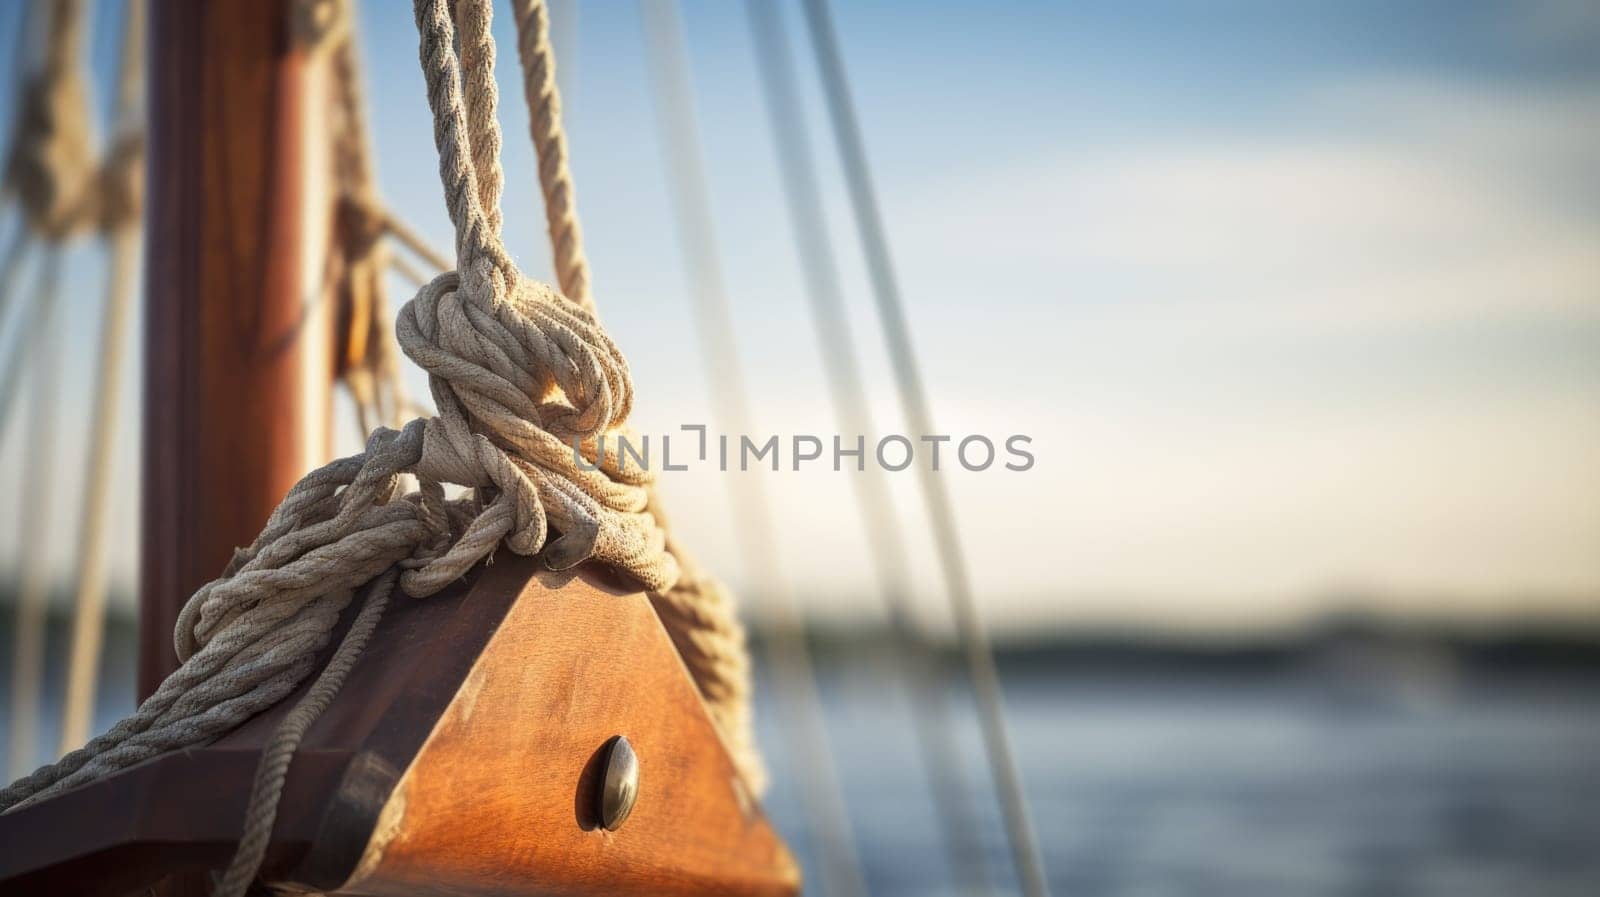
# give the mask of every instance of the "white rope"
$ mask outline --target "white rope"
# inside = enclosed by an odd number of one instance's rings
[[[572,440],[590,445],[622,423],[632,403],[632,386],[621,354],[588,313],[520,274],[505,252],[488,206],[498,205],[498,175],[479,176],[479,165],[499,166],[473,147],[496,144],[492,84],[473,77],[463,87],[452,18],[444,0],[417,0],[417,22],[447,206],[457,230],[457,270],[433,279],[401,312],[397,335],[406,354],[428,371],[439,416],[373,432],[365,452],[313,471],[292,488],[252,546],[238,552],[223,576],[196,591],[180,613],[174,639],[182,665],[130,716],[80,749],[0,791],[0,809],[10,809],[89,781],[167,751],[210,741],[282,698],[308,675],[352,594],[377,576],[394,577],[406,595],[425,597],[455,580],[501,545],[564,569],[591,557],[618,567],[652,590],[668,587],[679,573],[646,506],[648,477],[644,471],[582,470],[573,462]],[[271,740],[247,819],[247,848],[270,823],[280,788],[271,781],[274,758],[297,739],[298,721],[319,708],[296,709]],[[468,40],[487,41],[486,11],[467,9]],[[402,472],[417,475],[420,491],[397,498],[394,487]],[[469,487],[468,498],[446,501],[446,483]],[[481,64],[490,51],[479,44],[464,53]],[[354,644],[360,630],[352,628],[344,647]],[[324,690],[337,688],[338,669]]]
[[[240,895],[254,878],[268,841],[287,770],[300,739],[336,692],[371,634],[395,586],[414,598],[436,593],[503,545],[561,570],[593,557],[633,576],[657,599],[674,594],[692,625],[667,625],[691,666],[720,671],[699,683],[709,703],[727,705],[726,732],[748,732],[748,662],[729,598],[692,571],[688,589],[674,590],[681,568],[666,545],[647,470],[618,470],[615,456],[597,463],[599,439],[622,428],[634,395],[626,362],[590,312],[518,272],[500,240],[499,140],[488,0],[415,0],[421,52],[446,203],[456,235],[456,267],[425,284],[400,312],[396,335],[404,352],[427,372],[438,416],[372,432],[366,451],[311,472],[292,488],[252,545],[237,552],[224,575],[195,592],[179,615],[174,638],[181,665],[131,716],[88,744],[0,791],[0,811],[8,811],[175,749],[207,743],[278,701],[304,680],[355,592],[374,582],[355,621],[311,691],[282,721],[262,753],[240,846],[218,894]],[[406,473],[417,477],[419,490],[397,497],[397,484]],[[445,484],[467,487],[464,499],[445,500]],[[572,456],[575,442],[586,456],[581,467]],[[745,771],[759,788],[759,765]]]

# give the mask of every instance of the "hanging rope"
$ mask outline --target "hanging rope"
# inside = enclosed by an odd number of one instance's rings
[[[144,3],[134,0],[126,5],[115,129],[115,135],[99,170],[97,195],[98,227],[109,247],[110,262],[101,336],[79,532],[78,573],[62,715],[60,754],[76,748],[86,740],[91,728],[104,628],[106,589],[106,542],[122,377],[122,362],[131,310],[142,211],[144,127],[140,101],[143,91]]]
[[[312,471],[292,488],[251,547],[238,551],[223,576],[196,591],[180,613],[174,643],[182,664],[131,716],[71,754],[0,791],[0,809],[15,808],[173,749],[208,742],[280,699],[304,679],[354,592],[376,579],[367,601],[382,601],[392,583],[414,598],[434,594],[501,546],[563,570],[590,558],[609,563],[655,590],[669,586],[679,571],[646,507],[647,472],[581,468],[573,460],[573,439],[593,448],[601,435],[621,425],[631,406],[632,388],[623,357],[591,316],[516,270],[486,209],[498,206],[498,176],[479,177],[479,166],[499,166],[472,148],[495,142],[494,92],[480,78],[462,82],[462,62],[454,50],[455,24],[444,0],[417,0],[417,24],[447,208],[457,233],[457,269],[433,279],[401,312],[397,335],[406,354],[427,371],[439,416],[373,432],[365,452]],[[278,791],[267,787],[251,808],[247,826],[270,825]],[[463,55],[481,61],[488,55],[486,23],[472,24],[462,38],[481,43]],[[293,728],[280,728],[263,757],[264,765],[298,739]],[[419,491],[396,497],[396,480],[403,473],[417,476]],[[446,483],[469,488],[465,498],[446,500]]]
[[[726,586],[698,565],[675,539],[669,539],[669,550],[677,559],[682,573],[671,587],[650,592],[652,603],[679,652],[746,785],[757,795],[764,793],[768,778],[755,741],[751,708],[751,671],[744,629],[737,616],[737,602]],[[547,7],[544,0],[516,0],[513,4],[531,135],[539,161],[539,176],[556,275],[566,298],[588,310],[594,307],[561,116],[562,108]],[[668,529],[659,496],[652,489],[649,507],[662,529]]]
[[[247,814],[245,835],[218,894],[242,895],[260,865],[288,766],[301,737],[334,695],[355,662],[395,587],[416,598],[431,595],[488,557],[502,543],[514,553],[541,556],[549,567],[564,570],[590,558],[613,565],[658,594],[668,594],[681,572],[652,510],[649,472],[617,469],[615,457],[597,464],[599,439],[621,427],[632,405],[632,388],[625,361],[589,312],[518,272],[500,240],[498,135],[487,0],[462,0],[457,20],[444,0],[416,0],[417,25],[446,203],[456,234],[456,269],[433,279],[401,311],[396,334],[405,353],[428,372],[438,416],[372,432],[365,452],[312,471],[291,489],[251,547],[239,550],[221,577],[201,588],[185,605],[176,626],[175,647],[182,665],[129,717],[82,748],[0,791],[0,811],[16,808],[171,750],[206,743],[278,701],[304,680],[356,591],[368,587],[362,609],[309,693],[280,724],[263,752]],[[679,643],[705,654],[725,651],[730,669],[745,664],[741,639],[716,648],[720,625],[692,627]],[[420,489],[398,497],[396,484],[402,474],[416,475]],[[467,487],[463,498],[445,499],[445,484]],[[725,608],[707,607],[710,619],[732,618]],[[574,441],[584,448],[583,467],[571,455]]]
[[[588,309],[593,307],[588,265],[577,215],[574,189],[568,161],[566,137],[561,119],[562,110],[547,9],[543,0],[514,0],[514,11],[517,24],[519,56],[522,64],[525,96],[529,110],[530,133],[539,162],[538,170],[557,282],[566,298]]]

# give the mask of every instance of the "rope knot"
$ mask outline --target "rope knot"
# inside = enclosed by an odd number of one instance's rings
[[[443,584],[489,553],[501,539],[517,554],[543,553],[548,566],[563,570],[592,557],[614,564],[653,588],[671,584],[678,572],[652,516],[645,512],[647,482],[635,477],[622,481],[574,457],[573,443],[593,446],[599,436],[621,427],[632,404],[632,383],[621,353],[588,312],[572,305],[547,286],[522,277],[513,266],[482,256],[472,277],[449,271],[425,285],[399,312],[396,334],[403,351],[428,373],[439,415],[425,424],[416,472],[422,483],[452,483],[482,491],[482,508],[452,549],[422,569],[408,572],[400,584],[409,593]]]
[[[479,266],[476,278],[448,272],[427,283],[399,314],[396,333],[404,352],[449,391],[484,433],[519,443],[531,438],[530,427],[554,436],[568,456],[573,438],[587,441],[620,427],[632,408],[633,388],[625,358],[590,313],[565,301],[547,286],[491,263]]]

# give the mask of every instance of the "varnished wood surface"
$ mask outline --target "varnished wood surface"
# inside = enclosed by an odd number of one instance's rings
[[[588,577],[552,589],[562,578],[546,571],[531,585],[511,612],[385,807],[384,820],[355,878],[342,893],[369,895],[617,895],[792,894],[798,889],[798,868],[740,781],[674,648],[644,594],[625,594]],[[597,825],[601,748],[618,733],[631,741],[640,767],[639,798],[626,822],[614,833]]]
[[[236,546],[249,544],[281,497],[300,475],[324,459],[307,448],[324,429],[301,405],[312,377],[327,378],[331,356],[326,340],[307,340],[309,307],[303,294],[308,251],[302,239],[307,184],[301,123],[306,100],[306,62],[291,46],[287,0],[154,0],[150,15],[149,178],[146,242],[145,378],[142,525],[140,695],[145,697],[177,665],[169,637],[180,606],[196,588],[219,574]]]
[[[569,575],[541,571],[534,560],[502,554],[495,563],[428,600],[397,597],[337,700],[309,731],[291,769],[263,876],[326,891],[373,895],[788,894],[797,890],[798,871],[757,805],[743,799],[732,765],[649,602],[591,566]],[[225,865],[241,832],[246,797],[261,745],[298,693],[209,747],[165,755],[133,769],[0,818],[0,894],[119,895],[155,885],[159,895],[206,894],[208,871]],[[599,786],[595,752],[614,734],[626,734],[640,758],[640,798],[627,822],[614,833],[594,825]]]

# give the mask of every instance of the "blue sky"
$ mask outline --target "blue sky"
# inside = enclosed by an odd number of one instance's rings
[[[1002,627],[1072,621],[1229,628],[1294,622],[1365,593],[1385,611],[1483,618],[1600,612],[1600,180],[1600,14],[1590,2],[1528,3],[836,4],[835,15],[940,431],[1035,437],[1036,469],[950,476],[987,614]],[[636,6],[579,4],[576,50],[564,50],[574,173],[602,313],[630,358],[641,397],[635,425],[655,434],[710,417],[663,175]],[[684,6],[698,123],[756,433],[834,432],[801,286],[742,5],[694,2]],[[408,3],[366,2],[361,18],[382,184],[394,207],[441,246],[448,246]],[[870,573],[845,474],[769,474],[786,538],[785,566],[820,612],[871,613]],[[784,3],[836,250],[880,430],[903,431],[797,8]],[[507,8],[500,9],[508,241],[527,272],[549,276]],[[716,567],[745,587],[761,579],[738,564],[725,494],[731,474],[669,474],[675,520]],[[917,583],[929,620],[941,620],[941,599],[910,473],[891,478],[919,569]],[[87,314],[99,297],[98,270],[87,248],[69,290]],[[132,484],[125,484],[119,565],[132,568]],[[96,32],[96,67],[109,76],[115,33]],[[0,460],[15,465],[17,437],[0,442]],[[87,388],[83,357],[67,389]],[[130,428],[124,469],[135,471]]]

